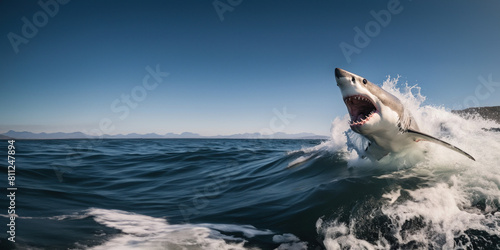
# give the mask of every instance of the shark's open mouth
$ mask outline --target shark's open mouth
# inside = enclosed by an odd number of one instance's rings
[[[371,117],[377,112],[377,108],[368,97],[360,95],[356,95],[354,96],[350,96],[343,99],[347,107],[349,113],[351,117],[350,126],[361,126],[367,122],[368,122]]]

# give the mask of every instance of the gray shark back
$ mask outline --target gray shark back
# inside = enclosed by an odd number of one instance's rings
[[[398,114],[399,120],[397,125],[401,132],[407,131],[409,128],[416,131],[420,130],[416,122],[410,112],[410,111],[405,108],[403,104],[398,98],[375,84],[368,82],[366,85],[367,89],[373,94],[377,96],[384,105],[388,107],[392,110]]]

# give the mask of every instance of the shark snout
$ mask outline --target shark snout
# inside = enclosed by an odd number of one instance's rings
[[[349,73],[348,72],[344,70],[339,68],[335,68],[335,77],[338,79],[342,77],[348,77]]]
[[[339,68],[335,68],[335,74],[337,85],[338,86],[342,88],[343,86],[347,86],[349,85],[352,74],[349,72]]]

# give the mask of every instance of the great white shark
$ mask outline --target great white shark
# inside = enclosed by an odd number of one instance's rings
[[[336,82],[341,91],[344,102],[350,115],[350,128],[355,132],[363,136],[369,140],[369,144],[364,150],[364,156],[371,159],[380,160],[385,156],[392,152],[401,152],[415,146],[418,141],[428,141],[441,145],[464,155],[470,159],[475,160],[471,155],[456,147],[446,142],[420,131],[416,122],[410,113],[398,98],[362,77],[342,69],[336,68],[335,73]]]

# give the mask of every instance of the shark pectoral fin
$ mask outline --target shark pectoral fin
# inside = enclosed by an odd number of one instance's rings
[[[383,148],[379,146],[375,143],[372,143],[370,142],[365,150],[366,156],[367,156],[371,159],[379,160],[381,159],[389,153],[390,152],[383,149]]]
[[[429,141],[446,147],[464,155],[470,159],[475,161],[475,160],[471,155],[460,149],[446,142],[421,132],[412,130],[407,130],[407,134],[408,133],[413,136],[415,141],[417,142],[421,140]]]

